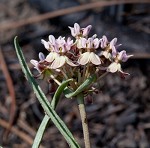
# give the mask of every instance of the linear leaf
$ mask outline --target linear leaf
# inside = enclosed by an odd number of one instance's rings
[[[67,87],[64,91],[65,96],[68,98],[70,98],[76,96],[86,89],[86,88],[96,80],[96,75],[93,75],[91,76],[84,81],[76,90],[77,91],[71,92],[73,91],[68,88]]]
[[[62,83],[58,88],[55,93],[51,103],[51,106],[55,109],[57,104],[58,104],[59,99],[61,94],[67,86],[69,82],[73,80],[74,79],[69,79],[63,82]]]
[[[47,115],[45,115],[39,127],[37,132],[33,143],[32,148],[37,148],[39,147],[43,136],[47,126],[50,120],[50,117]],[[63,82],[62,83],[57,89],[53,97],[51,104],[52,108],[55,109],[59,101],[60,97],[60,96],[62,93],[64,89],[72,79],[68,79],[70,80],[67,80]]]
[[[24,58],[24,56],[22,52],[21,47],[19,46],[17,37],[15,37],[14,42],[17,55],[23,71],[27,79],[30,83],[31,84],[34,91],[41,105],[46,113],[51,119],[55,125],[59,130],[64,137],[68,143],[72,148],[78,148],[80,147],[73,137],[72,133],[69,130],[65,124],[57,114],[48,101],[45,95],[42,91],[40,87],[37,84],[30,71],[28,67]]]

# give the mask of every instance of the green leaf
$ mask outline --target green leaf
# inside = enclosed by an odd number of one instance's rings
[[[76,96],[82,92],[91,84],[96,80],[96,75],[95,74],[91,76],[84,81],[76,90],[77,91],[71,92],[73,91],[68,88],[67,87],[64,91],[65,96],[68,98],[70,98]]]
[[[43,136],[47,126],[50,120],[50,117],[47,115],[45,115],[41,123],[37,132],[33,143],[32,148],[37,148],[39,147]],[[60,98],[60,96],[62,93],[64,89],[72,79],[68,79],[70,80],[67,80],[63,82],[62,83],[57,89],[52,100],[51,105],[53,109],[55,109],[57,105]]]
[[[21,49],[18,43],[17,37],[15,37],[14,42],[17,55],[23,71],[27,79],[30,83],[31,84],[34,91],[41,105],[46,113],[51,119],[55,125],[64,137],[68,143],[72,148],[78,148],[80,147],[76,141],[75,140],[72,134],[69,130],[65,124],[57,114],[53,108],[50,104],[45,95],[42,91],[38,84],[37,84],[30,71],[27,65],[25,60]]]
[[[50,117],[47,115],[45,115],[41,123],[37,132],[33,143],[32,148],[39,148],[42,138],[44,134],[46,128],[50,120]]]
[[[61,94],[67,86],[69,82],[73,80],[74,79],[69,79],[63,82],[62,83],[58,88],[55,93],[51,103],[51,106],[55,109],[57,104],[58,104],[59,99]]]

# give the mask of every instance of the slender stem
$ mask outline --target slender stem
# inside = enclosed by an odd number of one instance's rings
[[[61,84],[61,82],[60,82],[52,75],[49,76],[60,86]]]
[[[83,94],[79,94],[77,97],[79,109],[82,123],[83,132],[84,138],[85,148],[91,148],[89,134],[88,124],[87,119],[86,110],[85,112],[84,98]]]
[[[102,74],[97,80],[98,81],[108,74],[108,72],[106,72]]]
[[[85,74],[85,78],[86,80],[89,76],[89,72],[90,64],[88,62]]]

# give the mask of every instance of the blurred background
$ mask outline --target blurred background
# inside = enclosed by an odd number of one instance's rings
[[[150,58],[150,0],[60,0],[0,0],[0,138],[0,145],[7,148],[26,148],[31,147],[37,130],[44,115],[44,113],[29,84],[24,77],[17,59],[13,43],[14,36],[18,36],[20,44],[22,48],[28,64],[34,74],[36,72],[30,62],[31,59],[38,59],[38,53],[41,52],[48,54],[41,43],[41,39],[48,40],[48,35],[52,34],[57,37],[61,35],[64,36],[69,36],[70,32],[68,26],[72,26],[75,22],[79,23],[81,27],[85,27],[91,23],[92,27],[91,35],[96,33],[100,39],[104,35],[108,36],[109,41],[116,37],[118,38],[118,43],[124,44],[119,49],[125,50],[130,54],[134,54],[134,57],[124,64],[123,69],[131,74],[126,79],[122,79],[116,74],[110,74],[96,84],[100,92],[90,100],[86,99],[88,118],[92,148],[150,148]],[[75,99],[71,100],[65,99],[62,94],[62,100],[58,106],[57,111],[60,116],[65,122],[71,130],[82,147],[84,147],[82,132],[82,128],[76,101]],[[64,139],[54,125],[50,123],[48,128],[45,133],[42,142],[41,147],[50,148],[67,148],[68,146]],[[45,82],[39,80],[37,81],[50,101],[52,96],[50,90],[50,86]]]

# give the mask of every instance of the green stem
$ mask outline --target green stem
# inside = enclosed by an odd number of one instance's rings
[[[82,124],[84,138],[85,148],[91,148],[90,142],[89,133],[88,125],[86,112],[84,102],[84,97],[82,93],[77,96],[78,105],[80,113]]]

